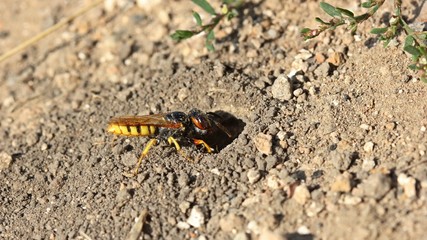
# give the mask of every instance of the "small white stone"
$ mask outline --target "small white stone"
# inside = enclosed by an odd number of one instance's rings
[[[397,180],[399,184],[403,188],[405,196],[409,198],[411,198],[416,197],[417,193],[416,188],[416,179],[412,177],[410,177],[403,173],[402,173],[398,175],[398,179]]]
[[[1,152],[0,155],[0,171],[8,168],[9,166],[12,161],[12,156],[5,152]]]
[[[44,151],[48,149],[48,145],[46,143],[42,143],[41,148],[42,151]]]
[[[253,184],[260,180],[261,175],[259,171],[254,169],[250,169],[247,174],[248,180],[250,184]]]
[[[369,130],[370,126],[367,124],[361,124],[360,127],[361,128],[365,130]]]
[[[297,229],[297,233],[301,235],[306,235],[311,234],[311,232],[308,228],[307,226],[303,225],[301,226]]]
[[[292,87],[291,83],[286,75],[282,74],[277,77],[272,86],[272,92],[273,98],[275,98],[282,101],[290,101],[288,100],[292,99]]]
[[[346,205],[356,205],[362,202],[362,199],[360,197],[349,195],[345,195],[343,200],[339,202],[342,203]]]
[[[321,212],[324,208],[324,205],[321,204],[316,202],[312,202],[306,209],[305,211],[307,216],[310,217],[318,216],[316,215]]]
[[[253,233],[255,234],[259,234],[260,232],[260,228],[258,223],[254,220],[250,221],[247,225],[247,229]]]
[[[178,90],[178,93],[177,98],[182,102],[186,99],[187,99],[190,94],[190,90],[187,89],[189,88],[180,88],[182,89]]]
[[[367,152],[372,152],[374,148],[374,143],[372,142],[366,142],[363,147],[364,151]]]
[[[303,89],[301,88],[299,88],[293,91],[293,95],[297,97],[301,95],[303,93]]]
[[[374,159],[372,158],[366,158],[368,159],[364,159],[362,163],[362,169],[367,172],[371,170],[375,167],[376,164]]]
[[[305,49],[301,49],[298,54],[293,58],[297,59],[308,60],[310,58],[314,56],[311,52]]]
[[[282,141],[284,140],[286,136],[286,132],[281,130],[282,131],[279,131],[276,135],[279,140]]]
[[[311,197],[311,195],[306,185],[304,184],[302,184],[296,187],[292,198],[298,203],[302,205],[304,205]]]
[[[220,176],[221,175],[219,169],[218,168],[214,168],[210,170],[210,172],[216,175]]]
[[[183,230],[191,228],[190,227],[190,225],[188,223],[181,221],[179,222],[178,222],[176,226],[178,226],[176,227]]]
[[[266,179],[266,183],[268,187],[274,190],[282,188],[284,184],[282,180],[277,176],[275,175],[268,175]]]
[[[272,154],[272,136],[267,134],[262,133],[258,133],[254,140],[253,139],[255,146],[258,150],[260,152],[263,154],[269,155]]]
[[[199,206],[196,206],[192,208],[189,218],[187,219],[187,223],[194,227],[198,228],[202,226],[203,225],[205,221],[205,217],[202,210]]]

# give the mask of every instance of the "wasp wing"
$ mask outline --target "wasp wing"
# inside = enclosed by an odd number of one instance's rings
[[[137,116],[123,116],[115,117],[110,120],[109,124],[114,124],[130,126],[153,126],[157,127],[174,128],[178,128],[182,127],[182,123],[168,121],[164,118],[166,114],[151,114],[153,115]]]

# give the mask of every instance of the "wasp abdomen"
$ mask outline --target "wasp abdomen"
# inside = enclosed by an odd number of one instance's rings
[[[136,126],[128,125],[124,125],[117,123],[110,123],[108,127],[108,132],[110,132],[117,135],[132,136],[150,136],[155,134],[157,129],[155,126],[135,125]]]

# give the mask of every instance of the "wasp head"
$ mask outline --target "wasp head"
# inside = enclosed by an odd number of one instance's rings
[[[212,126],[211,120],[208,115],[204,113],[197,109],[193,109],[189,112],[188,116],[192,124],[194,130],[197,134],[204,135],[208,133],[211,130]]]

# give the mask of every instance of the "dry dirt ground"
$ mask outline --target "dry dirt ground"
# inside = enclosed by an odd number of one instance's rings
[[[0,239],[123,239],[137,236],[144,239],[424,239],[427,222],[427,85],[418,80],[415,73],[407,69],[409,58],[401,49],[402,36],[386,50],[368,30],[373,26],[381,26],[392,10],[391,1],[387,2],[375,17],[362,24],[355,36],[341,29],[323,34],[315,40],[304,42],[298,35],[303,26],[315,27],[314,16],[328,17],[319,10],[319,1],[287,0],[248,1],[233,22],[225,22],[216,32],[216,51],[209,54],[204,47],[204,36],[198,36],[188,41],[175,43],[167,36],[174,31],[194,26],[190,11],[199,9],[188,1],[152,1],[140,8],[123,6],[106,11],[99,6],[52,35],[0,65]],[[174,111],[188,111],[194,107],[209,112],[221,111],[237,118],[225,123],[234,136],[220,152],[209,154],[193,146],[184,146],[182,150],[196,162],[190,162],[165,142],[152,148],[135,178],[122,175],[132,169],[148,138],[113,137],[105,129],[110,118],[119,115],[141,115]],[[23,1],[1,0],[0,5],[0,52],[4,52],[83,7],[91,1]],[[414,1],[403,9],[409,20],[416,21],[423,12],[424,1]],[[360,13],[358,1],[330,1]]]

